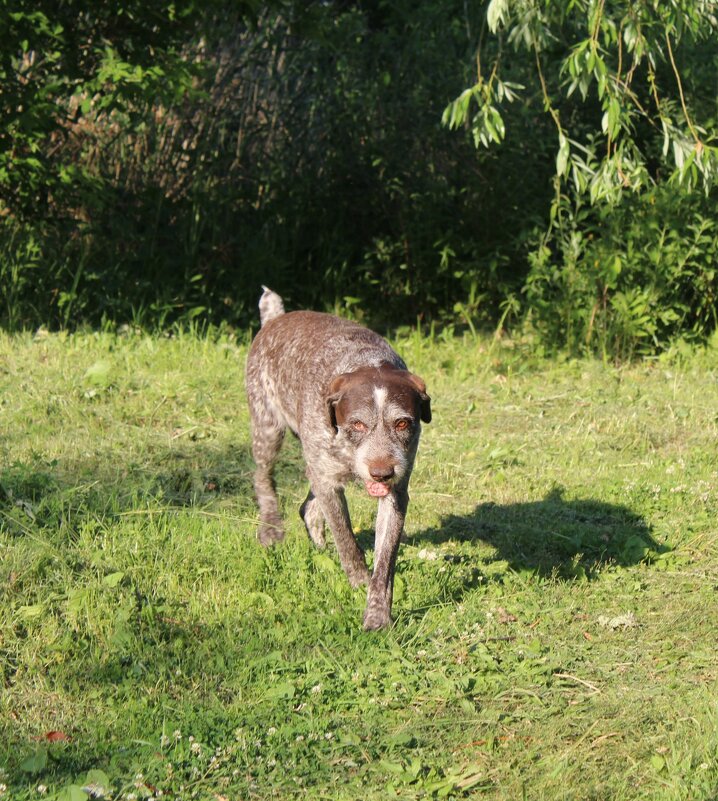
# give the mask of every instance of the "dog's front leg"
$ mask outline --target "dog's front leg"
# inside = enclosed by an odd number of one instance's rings
[[[368,582],[369,576],[363,553],[359,547],[352,531],[348,508],[344,492],[341,487],[317,489],[315,482],[311,482],[314,496],[333,535],[342,566],[352,587],[357,587]]]
[[[379,629],[390,625],[392,621],[391,612],[395,564],[409,500],[408,492],[405,487],[397,489],[379,500],[376,525],[375,542],[375,553],[373,573],[369,585],[366,608],[364,615],[364,629],[369,630]]]

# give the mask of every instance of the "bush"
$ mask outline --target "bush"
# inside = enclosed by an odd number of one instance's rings
[[[554,237],[538,243],[531,256],[525,291],[525,306],[529,323],[548,347],[568,349],[573,352],[588,350],[621,360],[658,351],[678,338],[702,342],[716,327],[716,301],[718,293],[718,224],[715,218],[715,198],[679,192],[664,186],[639,196],[626,196],[618,206],[565,208]]]

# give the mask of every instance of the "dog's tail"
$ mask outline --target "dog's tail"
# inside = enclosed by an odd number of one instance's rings
[[[260,321],[262,326],[271,320],[285,313],[283,302],[280,296],[275,292],[263,286],[263,293],[259,301]]]

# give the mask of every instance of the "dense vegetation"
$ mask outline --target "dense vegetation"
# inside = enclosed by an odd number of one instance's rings
[[[0,324],[7,329],[134,323],[154,328],[192,319],[243,325],[253,319],[259,283],[271,284],[297,306],[338,307],[386,325],[431,321],[521,328],[549,348],[591,349],[617,358],[660,349],[679,338],[702,340],[716,325],[718,229],[715,218],[718,28],[716,3],[698,0],[679,3],[543,0],[444,1],[427,4],[376,0],[313,2],[109,2],[26,0],[0,6],[0,286]]]

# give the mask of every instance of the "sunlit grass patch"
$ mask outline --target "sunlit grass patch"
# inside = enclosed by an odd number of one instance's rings
[[[590,361],[544,362],[520,345],[491,340],[420,337],[414,333],[396,345],[428,385],[436,418],[425,428],[412,486],[407,529],[397,568],[394,628],[371,636],[360,629],[364,593],[350,589],[332,549],[320,554],[311,547],[296,512],[307,490],[298,444],[288,441],[277,477],[288,528],[287,541],[268,551],[257,545],[243,377],[245,349],[227,337],[61,336],[0,338],[0,671],[1,783],[8,798],[37,798],[40,788],[65,798],[363,798],[710,799],[718,783],[716,614],[718,479],[715,457],[718,362],[715,352],[618,368]],[[354,527],[371,560],[374,504],[351,488]]]

